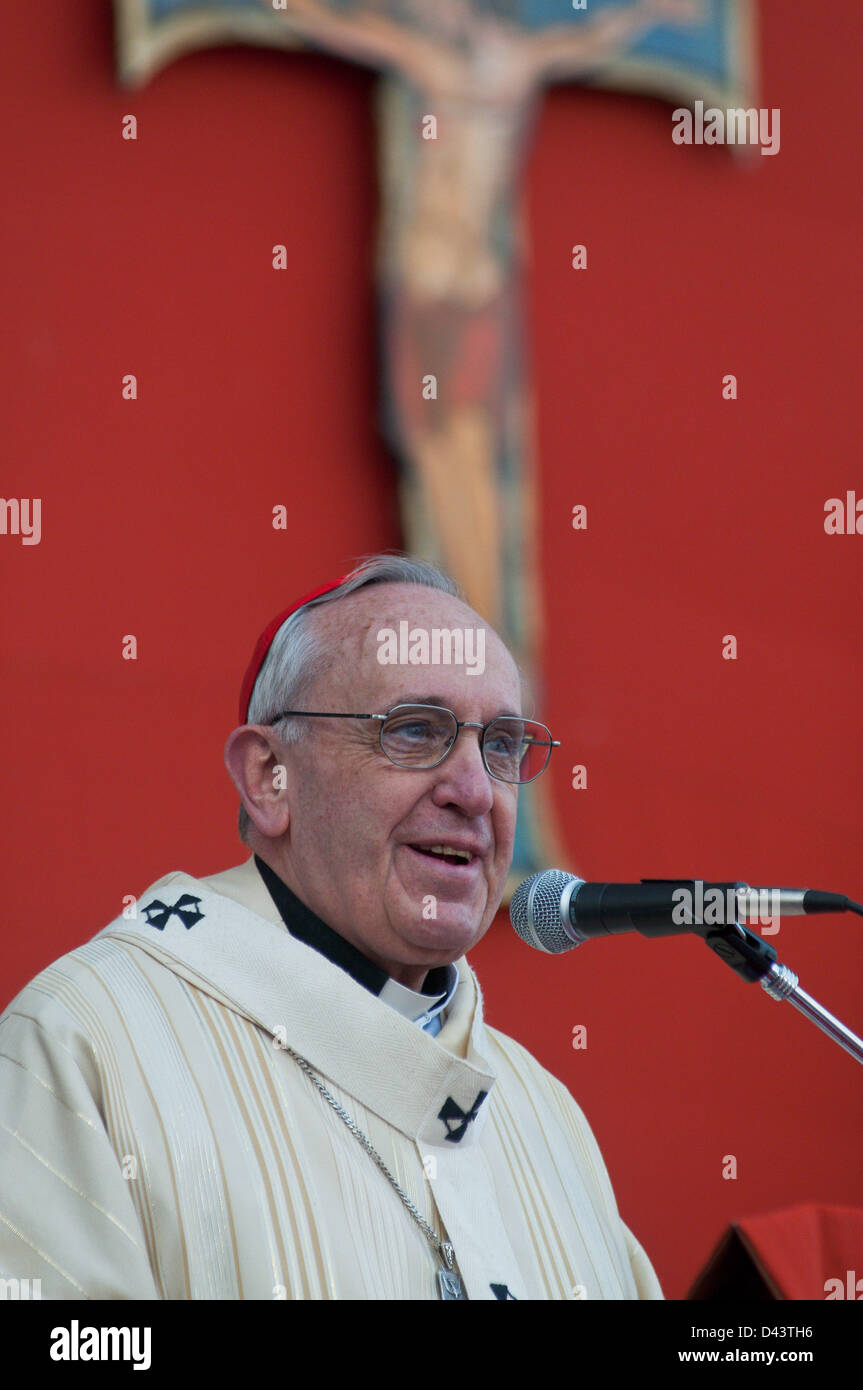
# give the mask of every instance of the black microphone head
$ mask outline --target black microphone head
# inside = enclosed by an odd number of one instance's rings
[[[569,898],[574,888],[585,881],[556,868],[534,874],[520,883],[513,895],[510,905],[511,924],[520,938],[530,945],[547,953],[556,954],[567,951],[580,944],[582,940],[573,927],[566,929],[569,925]]]

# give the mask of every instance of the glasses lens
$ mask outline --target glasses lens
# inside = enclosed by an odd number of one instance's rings
[[[550,732],[545,726],[535,722],[508,717],[500,717],[489,725],[485,735],[483,749],[487,767],[492,775],[506,781],[523,783],[531,781],[543,771],[549,760],[552,744]]]
[[[453,713],[428,706],[399,706],[391,712],[382,726],[381,745],[388,758],[399,766],[429,768],[441,761],[457,735],[457,724]]]

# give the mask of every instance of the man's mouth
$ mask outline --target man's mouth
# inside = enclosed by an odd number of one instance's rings
[[[431,846],[409,846],[418,852],[430,856],[443,858],[461,863],[469,863],[474,857],[471,852],[442,844]]]

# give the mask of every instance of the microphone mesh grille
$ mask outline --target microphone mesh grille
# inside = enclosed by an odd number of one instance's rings
[[[561,911],[561,900],[564,890],[571,884],[579,881],[575,876],[557,869],[550,869],[536,874],[524,880],[514,892],[510,905],[510,919],[515,932],[528,944],[547,953],[556,954],[567,951],[581,943],[571,938],[564,929]]]

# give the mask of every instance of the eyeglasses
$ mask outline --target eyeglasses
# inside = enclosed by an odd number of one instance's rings
[[[380,748],[395,766],[425,771],[440,764],[452,750],[461,728],[480,729],[479,744],[484,767],[492,778],[510,783],[525,784],[535,779],[546,769],[553,748],[561,744],[552,739],[548,728],[541,723],[513,716],[499,716],[485,724],[458,720],[453,712],[445,708],[431,705],[398,705],[384,714],[359,714],[286,710],[267,722],[272,726],[287,717],[340,718],[375,720],[380,722]]]

